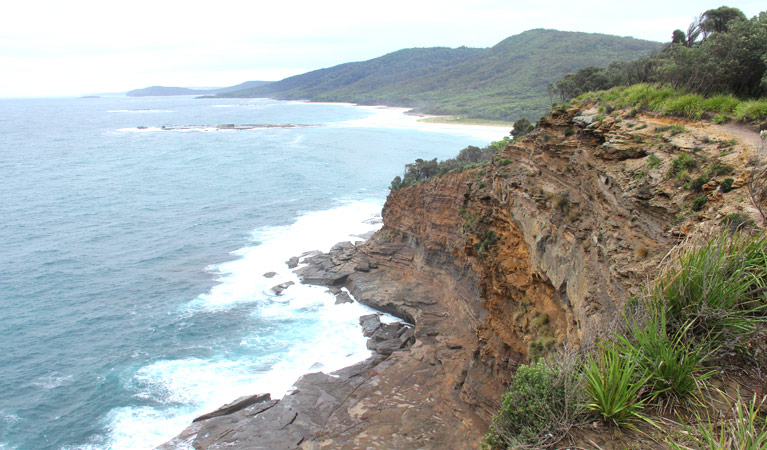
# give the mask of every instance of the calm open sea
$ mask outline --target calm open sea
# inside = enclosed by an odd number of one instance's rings
[[[269,289],[278,283],[297,280],[284,263],[289,257],[351,239],[379,227],[380,212],[390,180],[415,158],[450,158],[467,145],[482,146],[504,136],[499,130],[420,125],[399,110],[254,99],[116,98],[0,100],[0,449],[149,449],[181,431],[196,416],[246,394],[269,392],[279,398],[303,372],[341,368],[369,356],[356,319],[367,310],[358,304],[337,305],[324,288],[294,285],[278,297]],[[286,124],[312,125],[307,127],[216,130],[215,124]],[[185,130],[165,130],[161,127],[194,126]],[[271,270],[279,274],[270,280],[261,275]]]

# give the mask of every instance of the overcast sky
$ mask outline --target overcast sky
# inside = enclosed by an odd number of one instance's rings
[[[439,46],[489,47],[509,36],[534,28],[604,33],[667,42],[675,28],[685,29],[700,12],[723,5],[721,0],[647,1],[591,0],[570,1],[540,0],[527,1],[499,0],[390,0],[382,2],[335,0],[261,0],[205,2],[169,0],[133,0],[129,2],[102,0],[23,0],[6,2],[0,14],[0,97],[77,95],[102,92],[117,92],[154,85],[179,86],[227,86],[250,80],[273,80],[340,63],[370,59],[401,48]],[[749,18],[765,8],[765,2],[744,0],[726,4],[740,8]]]

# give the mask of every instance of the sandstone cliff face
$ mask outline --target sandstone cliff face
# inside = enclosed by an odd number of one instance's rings
[[[537,130],[495,155],[489,165],[392,192],[383,210],[384,227],[368,242],[309,259],[300,275],[305,283],[345,285],[357,300],[400,317],[414,325],[413,337],[400,349],[332,377],[315,374],[299,379],[297,394],[268,407],[279,426],[266,427],[263,413],[243,413],[221,429],[222,418],[207,427],[203,421],[187,436],[196,448],[250,448],[258,442],[285,442],[276,448],[421,448],[477,448],[513,370],[533,353],[543,353],[560,346],[588,345],[613,328],[628,297],[640,294],[671,247],[687,234],[719,222],[724,214],[756,215],[743,198],[744,170],[755,147],[742,139],[734,145],[728,141],[738,132],[721,126],[686,124],[671,129],[665,118],[618,115],[596,122],[596,111],[558,111],[538,122]],[[707,170],[709,179],[701,194],[684,189],[678,175],[668,176],[673,160],[684,153],[697,162],[690,175]],[[715,164],[726,167],[736,189],[724,194],[717,187],[726,171],[709,169]],[[691,197],[706,195],[707,205],[699,211],[690,210]],[[233,429],[241,438],[231,439]]]

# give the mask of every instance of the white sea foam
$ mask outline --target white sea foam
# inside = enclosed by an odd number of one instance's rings
[[[380,201],[348,202],[333,209],[303,214],[291,225],[258,229],[253,232],[254,244],[236,251],[237,259],[209,268],[219,276],[219,284],[187,305],[185,314],[210,313],[230,308],[244,302],[257,302],[253,313],[259,320],[282,328],[277,333],[258,330],[242,337],[238,347],[211,359],[191,358],[157,361],[138,370],[125,387],[138,398],[161,406],[124,407],[113,409],[107,417],[108,431],[106,449],[150,449],[172,438],[190,424],[193,418],[244,395],[268,392],[275,398],[282,397],[302,374],[318,371],[328,373],[353,364],[370,356],[358,323],[359,316],[373,311],[359,303],[335,304],[335,298],[324,287],[301,285],[284,261],[312,250],[327,251],[335,243],[346,240],[360,240],[361,236],[380,227]],[[270,287],[288,281],[295,281],[280,297],[271,291]],[[261,275],[272,270],[278,274],[267,279]],[[395,319],[386,315],[383,320],[387,322]]]
[[[253,232],[253,240],[259,244],[245,247],[234,252],[238,259],[207,268],[217,275],[219,283],[207,293],[201,295],[190,303],[189,308],[194,311],[227,308],[240,303],[268,300],[272,296],[271,287],[284,282],[292,281],[297,284],[288,289],[286,293],[308,287],[298,285],[298,278],[287,266],[285,262],[292,257],[314,250],[327,251],[335,244],[342,241],[361,241],[361,236],[380,228],[380,222],[368,220],[380,214],[381,205],[380,201],[357,201],[328,210],[305,213],[292,224],[286,226],[261,228]],[[268,272],[277,272],[276,276],[268,279],[260,275]]]

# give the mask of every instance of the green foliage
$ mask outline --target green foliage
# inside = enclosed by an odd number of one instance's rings
[[[732,173],[732,168],[726,165],[719,162],[715,162],[710,165],[705,169],[704,173],[707,178],[711,177],[727,175]]]
[[[767,99],[763,99],[759,100],[753,100],[740,103],[735,109],[734,113],[737,120],[742,121],[755,121],[767,119]]]
[[[511,130],[511,135],[515,138],[523,136],[532,130],[535,127],[531,124],[530,120],[525,117],[523,117],[514,122],[512,132]]]
[[[484,438],[483,448],[498,449],[533,448],[543,448],[548,444],[553,444],[575,423],[584,417],[584,413],[580,374],[580,362],[573,357],[568,359],[562,358],[551,362],[541,359],[534,363],[519,366],[511,381],[508,392],[503,396],[501,408],[493,419],[489,432]]]
[[[457,157],[438,162],[436,158],[429,160],[417,159],[414,163],[406,164],[404,177],[396,176],[391,183],[390,188],[393,191],[409,186],[424,182],[438,176],[442,176],[449,173],[456,173],[475,168],[482,164],[487,163],[497,151],[506,147],[510,141],[507,137],[502,140],[493,142],[484,148],[480,148],[475,146],[469,146],[461,150]]]
[[[493,230],[487,230],[485,234],[485,238],[482,242],[475,245],[475,251],[479,254],[486,254],[493,245],[498,241],[498,237]]]
[[[680,328],[671,331],[667,326],[666,311],[662,307],[645,311],[645,320],[639,321],[632,315],[627,318],[628,331],[626,335],[615,335],[616,341],[614,345],[620,353],[631,358],[637,358],[640,363],[641,371],[649,374],[648,384],[653,394],[681,400],[690,396],[698,389],[698,384],[714,374],[711,370],[704,369],[703,364],[708,355],[701,345],[689,342],[686,335],[693,322],[687,322]]]
[[[659,158],[654,154],[650,154],[647,158],[647,168],[651,170],[656,168],[660,166],[661,162]]]
[[[665,114],[681,116],[697,120],[700,118],[703,113],[703,98],[697,94],[689,94],[667,100],[664,104],[664,109],[663,111]]]
[[[754,226],[753,220],[746,216],[742,214],[738,213],[732,213],[727,215],[722,219],[722,223],[725,225],[730,232],[742,231]]]
[[[668,330],[679,330],[689,325],[689,334],[698,341],[717,349],[735,349],[744,345],[743,341],[765,321],[767,274],[767,236],[750,237],[736,233],[714,237],[703,244],[691,244],[680,249],[672,262],[658,278],[651,296],[651,302],[658,308],[663,308],[666,313]]]
[[[696,192],[701,192],[703,187],[709,180],[705,177],[701,176],[696,178],[689,181],[685,186],[686,189]]]
[[[730,417],[717,420],[712,418],[707,412],[704,417],[698,413],[696,418],[697,426],[685,426],[686,436],[684,445],[677,442],[668,442],[672,450],[727,450],[731,449],[746,450],[767,450],[767,416],[759,413],[767,406],[767,397],[758,398],[755,393],[750,401],[744,402],[739,391],[733,405],[727,397],[723,395],[724,400],[730,405]]]
[[[585,368],[585,373],[587,382],[586,390],[590,400],[586,407],[600,414],[605,421],[609,421],[617,425],[632,428],[635,422],[642,419],[646,419],[642,412],[649,398],[641,396],[641,390],[650,378],[650,374],[642,368],[638,360],[620,353],[616,346],[604,345],[596,355],[588,358]]]
[[[685,153],[681,155],[672,161],[671,167],[669,169],[668,176],[671,177],[678,174],[681,170],[692,170],[696,165],[694,158],[690,155]]]
[[[740,104],[740,100],[731,95],[716,95],[705,99],[702,103],[702,110],[723,114],[728,114],[733,112],[736,107]]]
[[[716,114],[718,115],[714,116],[713,121],[716,124],[722,124],[726,123],[729,119],[729,116],[725,114]]]
[[[700,211],[706,204],[708,200],[707,196],[703,195],[694,198],[691,205],[691,209],[694,211]]]
[[[283,99],[310,99],[316,101],[341,101],[365,104],[415,107],[417,111],[423,113],[503,120],[509,122],[525,117],[533,119],[548,113],[554,100],[547,87],[567,74],[588,66],[606,65],[613,61],[627,61],[647,54],[662,47],[659,43],[614,36],[535,29],[507,38],[491,48],[417,48],[401,50],[368,61],[348,63],[295,76],[258,88],[226,93],[220,96],[245,97],[271,97]]]
[[[597,71],[587,68],[563,78],[557,85],[564,100],[581,92],[568,88],[568,81],[581,80],[583,85],[593,89],[609,89],[614,87],[647,83],[659,83],[667,86],[673,91],[680,90],[683,98],[667,104],[668,113],[687,117],[698,118],[703,110],[709,110],[722,113],[733,111],[735,97],[757,97],[767,95],[767,61],[764,57],[767,52],[767,17],[764,13],[747,21],[741,12],[734,8],[723,7],[705,12],[702,19],[691,24],[686,34],[680,30],[675,30],[672,36],[672,43],[663,50],[653,55],[629,62],[611,64],[608,68]],[[638,96],[631,95],[624,100],[634,99],[628,106],[639,105],[658,111],[664,111],[660,107],[665,89],[655,92],[660,95],[652,98],[643,93]],[[717,95],[708,103],[696,95]]]
[[[728,177],[721,182],[720,186],[723,193],[731,192],[734,179]]]

